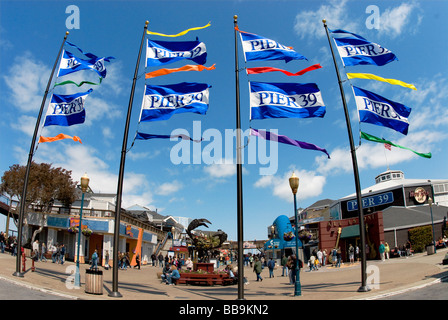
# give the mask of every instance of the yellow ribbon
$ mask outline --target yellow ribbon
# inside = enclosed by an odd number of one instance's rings
[[[415,90],[417,90],[415,86],[411,84],[406,83],[402,81],[394,79],[388,79],[377,76],[372,74],[362,73],[347,73],[348,80],[349,79],[357,78],[364,79],[368,79],[386,82],[394,85],[398,85],[409,88]]]
[[[190,31],[203,29],[208,27],[211,25],[210,22],[206,25],[201,27],[198,27],[187,29],[177,34],[173,35],[168,35],[160,33],[154,32],[147,30],[147,34],[162,36],[167,37],[176,37],[184,35]]]

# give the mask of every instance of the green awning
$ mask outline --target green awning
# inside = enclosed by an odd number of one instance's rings
[[[359,225],[351,225],[353,226],[349,226],[342,229],[340,239],[350,238],[354,237],[358,237],[360,236],[359,229]]]

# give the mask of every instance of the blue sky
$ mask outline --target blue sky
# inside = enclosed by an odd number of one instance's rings
[[[211,84],[208,115],[186,114],[175,115],[169,121],[138,123],[144,88],[144,61],[142,56],[135,93],[129,135],[129,148],[137,129],[145,133],[168,134],[181,128],[190,134],[222,133],[221,164],[206,164],[201,154],[211,149],[211,140],[189,145],[191,164],[174,164],[170,154],[179,142],[164,140],[137,141],[127,155],[126,161],[123,206],[143,205],[167,215],[206,218],[212,222],[211,229],[223,229],[236,241],[237,225],[235,153],[226,152],[224,144],[233,142],[225,136],[226,130],[235,130],[235,79],[233,15],[238,15],[239,29],[266,37],[288,46],[307,57],[309,61],[258,61],[245,64],[238,38],[240,68],[270,66],[296,72],[319,62],[323,68],[298,77],[288,77],[280,73],[247,76],[244,71],[240,72],[241,128],[275,129],[281,134],[325,148],[332,155],[330,160],[322,153],[283,145],[269,146],[267,155],[276,169],[271,175],[260,175],[260,168],[267,168],[258,155],[254,164],[247,163],[249,146],[259,148],[262,142],[252,137],[244,153],[246,161],[243,166],[244,239],[267,239],[267,227],[280,215],[293,216],[293,200],[288,181],[293,169],[300,179],[298,201],[299,207],[306,207],[321,199],[337,199],[355,192],[354,181],[345,119],[334,66],[322,22],[325,17],[329,28],[350,30],[396,53],[398,60],[381,67],[371,66],[343,67],[337,55],[337,60],[343,80],[347,72],[365,72],[414,84],[417,91],[380,82],[354,79],[351,83],[411,107],[409,132],[406,136],[387,128],[359,123],[350,83],[344,83],[355,143],[359,145],[359,130],[387,139],[420,152],[432,152],[432,159],[424,159],[402,149],[385,150],[383,145],[363,140],[357,154],[362,189],[372,185],[376,175],[389,168],[403,170],[407,178],[437,179],[447,178],[448,100],[448,43],[439,36],[448,32],[442,13],[448,9],[446,1],[140,1],[8,1],[0,0],[0,84],[1,102],[0,169],[2,173],[15,163],[26,164],[35,122],[52,66],[72,13],[67,7],[74,4],[79,10],[79,29],[70,29],[69,41],[98,56],[115,56],[115,60],[107,66],[107,76],[86,100],[86,123],[70,127],[46,127],[41,135],[52,136],[61,133],[80,136],[82,144],[69,140],[41,144],[33,159],[38,162],[46,162],[72,170],[74,180],[78,180],[86,171],[91,179],[90,186],[95,192],[116,193],[124,126],[138,50],[145,21],[149,21],[149,30],[169,34],[211,23],[210,27],[176,38],[148,37],[153,40],[176,41],[193,40],[197,37],[207,45],[207,67],[216,64],[216,71],[184,72],[151,79],[148,84],[173,84],[186,81]],[[325,118],[249,120],[249,81],[315,83],[319,86],[326,106]],[[66,86],[57,92],[80,92],[76,86]],[[72,77],[95,79],[93,71]],[[164,66],[171,69],[188,63],[182,61]],[[194,158],[202,160],[198,165],[193,163]],[[367,10],[373,4],[376,11]]]

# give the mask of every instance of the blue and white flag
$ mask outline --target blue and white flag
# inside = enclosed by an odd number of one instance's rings
[[[70,95],[65,95],[53,94],[47,112],[45,120],[44,126],[56,125],[63,126],[70,126],[76,124],[84,123],[85,119],[85,111],[84,104],[86,97],[94,90],[90,89],[88,91],[74,94]]]
[[[344,66],[367,65],[371,65],[382,66],[396,60],[398,60],[394,53],[378,44],[369,41],[359,35],[342,30],[329,30],[335,34],[344,34],[344,38],[334,38],[339,54],[343,62]]]
[[[155,85],[146,85],[145,93],[143,100],[141,113],[139,121],[152,121],[167,120],[174,114],[190,112],[205,115],[208,109],[209,99],[209,90],[210,86],[208,84],[194,83],[188,83],[184,82],[179,84],[159,86]]]
[[[246,61],[267,60],[285,60],[286,63],[292,60],[307,60],[307,58],[300,54],[295,51],[290,47],[285,46],[273,40],[253,34],[241,31],[240,32],[242,45],[245,56]]]
[[[250,82],[250,102],[251,114],[250,119],[283,118],[297,118],[324,117],[326,110],[321,93],[316,84],[312,83],[301,84],[297,83],[272,83]]]
[[[388,127],[401,133],[407,135],[409,125],[408,120],[411,110],[411,108],[399,103],[387,99],[379,95],[353,85],[353,89],[356,103],[359,114],[360,121],[380,126]]]
[[[146,61],[146,67],[151,66],[158,66],[174,62],[179,60],[186,59],[191,60],[200,65],[206,64],[207,53],[205,43],[198,41],[200,40],[192,41],[177,42],[161,41],[153,41],[147,40]]]
[[[63,55],[61,59],[58,73],[58,77],[66,75],[75,72],[83,70],[92,70],[98,73],[101,78],[105,78],[106,74],[105,57],[98,58],[94,58],[87,60],[81,59],[75,56],[71,53],[64,50]]]

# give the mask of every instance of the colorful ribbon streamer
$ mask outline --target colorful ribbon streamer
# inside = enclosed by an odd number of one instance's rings
[[[196,27],[188,29],[185,30],[177,34],[173,35],[168,35],[160,33],[154,32],[147,30],[147,34],[162,36],[167,37],[176,37],[184,35],[190,31],[203,29],[208,27],[211,25],[210,21],[207,25],[200,27]]]
[[[361,138],[362,138],[369,141],[380,143],[389,144],[389,145],[404,149],[411,151],[416,154],[422,157],[427,158],[431,158],[433,154],[429,153],[420,153],[413,150],[409,148],[405,147],[395,144],[390,141],[383,139],[377,137],[363,132],[361,132]]]
[[[411,84],[406,83],[402,81],[394,79],[388,79],[377,76],[372,74],[364,73],[347,73],[348,80],[349,79],[358,78],[363,79],[367,79],[381,81],[389,83],[394,85],[398,85],[409,88],[413,90],[417,90],[415,86]]]
[[[40,136],[38,143],[48,142],[52,142],[65,139],[72,139],[76,142],[77,141],[81,143],[82,145],[82,143],[81,139],[77,136],[70,136],[62,133],[54,137],[46,137]]]
[[[170,69],[166,68],[153,71],[145,74],[145,79],[148,79],[156,77],[165,75],[176,72],[187,71],[195,71],[212,70],[216,69],[214,64],[210,67],[206,67],[202,65],[186,65],[182,67],[178,68]]]
[[[287,75],[288,76],[300,76],[310,71],[318,69],[323,67],[319,64],[315,64],[296,73],[291,73],[285,70],[271,67],[262,67],[246,68],[247,72],[247,74],[258,74],[262,73],[279,71]]]

